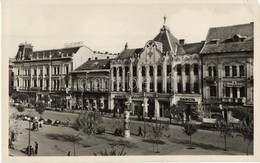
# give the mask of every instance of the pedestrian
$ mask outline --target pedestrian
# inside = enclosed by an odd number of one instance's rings
[[[138,134],[137,136],[143,136],[142,131],[141,125],[140,127],[139,125]]]
[[[68,156],[70,156],[71,151],[69,151],[67,155]]]
[[[35,123],[36,123],[36,130],[38,131],[39,124],[37,120]]]
[[[38,153],[38,142],[35,142],[35,155],[39,154]]]

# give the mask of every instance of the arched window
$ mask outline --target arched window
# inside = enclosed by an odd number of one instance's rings
[[[193,68],[194,74],[194,75],[198,75],[198,73],[199,69],[198,64],[194,64],[194,70]]]
[[[153,76],[153,70],[154,72],[153,66],[150,66],[150,71],[149,69],[150,76]]]
[[[157,70],[157,75],[160,76],[162,75],[162,69],[161,65],[158,65]]]
[[[145,76],[146,74],[146,70],[145,66],[142,66],[142,76]]]
[[[116,73],[117,73],[116,67],[113,67],[113,76],[116,77]]]

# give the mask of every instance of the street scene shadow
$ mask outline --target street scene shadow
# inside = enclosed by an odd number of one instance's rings
[[[209,144],[205,144],[201,143],[192,142],[192,147],[197,147],[207,150],[223,150],[223,148],[217,147],[213,145]],[[189,140],[185,140],[181,139],[171,138],[170,141],[177,144],[187,145],[188,146],[190,145],[190,141]]]
[[[58,140],[63,141],[70,142],[74,142],[75,140],[75,135],[71,134],[65,134],[53,133],[49,133],[45,135],[48,139]],[[80,137],[78,137],[77,140],[82,140],[82,138]]]
[[[152,143],[156,143],[154,144],[158,143],[154,140],[148,139],[143,139],[143,142]],[[158,144],[166,144],[164,141],[160,140],[159,139]]]

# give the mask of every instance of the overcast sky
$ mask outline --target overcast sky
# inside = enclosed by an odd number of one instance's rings
[[[7,46],[9,57],[15,56],[18,49],[18,45],[26,41],[34,46],[34,50],[40,50],[64,47],[64,43],[83,41],[86,46],[93,50],[100,51],[106,51],[118,53],[123,49],[126,42],[128,42],[128,48],[134,48],[143,47],[147,41],[154,38],[158,33],[163,24],[163,15],[167,16],[166,24],[170,29],[172,34],[178,39],[185,39],[186,43],[199,42],[205,39],[209,28],[211,27],[232,25],[252,22],[254,19],[252,12],[246,3],[242,0],[235,4],[217,3],[206,4],[178,3],[169,3],[165,4],[161,3],[134,3],[130,4],[124,3],[97,4],[93,3],[86,3],[82,1],[57,1],[53,2],[49,1],[38,1],[10,0],[3,3],[4,29],[4,42]]]

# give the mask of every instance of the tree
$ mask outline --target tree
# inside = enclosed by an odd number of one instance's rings
[[[115,146],[111,146],[112,150],[111,148],[111,151],[107,151],[105,148],[104,152],[102,151],[98,152],[100,153],[95,153],[96,152],[92,153],[95,155],[93,156],[98,156],[98,154],[100,154],[102,156],[123,156],[127,154],[128,153],[124,151],[124,148],[121,149],[121,151],[117,152],[117,149],[115,149]]]
[[[246,119],[251,118],[252,118],[252,116],[246,108],[237,106],[236,108],[232,108],[230,109],[232,113],[232,115],[233,117],[238,119],[243,123],[246,125],[248,125],[246,121]]]
[[[46,110],[46,105],[42,102],[36,102],[36,104],[35,111],[39,113],[40,115],[40,120],[42,117],[43,112]]]
[[[24,106],[20,105],[19,104],[16,108],[18,112],[23,112],[25,110]]]
[[[14,149],[15,147],[14,142],[17,141],[17,138],[19,134],[23,134],[22,133],[21,131],[20,133],[21,125],[19,125],[17,119],[16,121],[17,115],[15,113],[9,116],[9,132],[8,147]]]
[[[43,95],[42,99],[45,103],[47,107],[49,101],[51,100],[49,96],[50,95]]]
[[[182,103],[183,102],[179,102],[177,105],[173,104],[170,108],[170,114],[172,114],[175,118],[177,121],[177,122],[182,121],[183,121],[183,117],[184,119],[183,115],[186,111],[187,110],[187,106]]]
[[[103,121],[102,122],[102,117],[100,113],[100,112],[95,111],[93,112],[88,112],[84,111],[86,112],[81,113],[77,118],[74,124],[75,129],[80,130],[83,134],[87,135],[87,142],[89,138],[91,136],[89,135],[95,134],[97,130],[100,126]],[[88,147],[87,143],[86,141],[86,147]]]
[[[192,148],[191,143],[191,141],[192,135],[198,131],[198,127],[195,123],[191,121],[186,121],[188,122],[184,123],[183,129],[185,134],[189,136],[190,140],[190,147],[188,149],[195,149],[193,148]]]
[[[148,135],[147,133],[148,138],[152,140],[154,142],[156,142],[157,148],[156,154],[157,153],[159,153],[159,144],[158,144],[160,140],[161,140],[165,133],[165,131],[168,131],[169,129],[169,125],[167,124],[162,124],[160,121],[159,124],[156,118],[156,122],[155,124],[153,123],[148,123]]]
[[[250,145],[254,138],[254,131],[253,126],[254,126],[252,122],[248,124],[240,123],[239,131],[244,140],[247,142],[247,156],[249,153],[249,149]]]
[[[29,99],[29,95],[25,93],[19,93],[17,98],[19,99],[17,100],[23,101],[23,102],[28,99]]]
[[[225,147],[224,150],[227,151],[227,140],[228,138],[232,138],[233,137],[232,132],[232,128],[233,130],[232,124],[228,123],[223,119],[217,119],[216,123],[215,127],[216,125],[216,130],[220,132],[220,136],[224,138]]]

